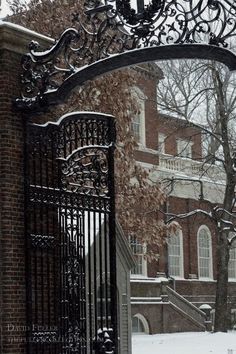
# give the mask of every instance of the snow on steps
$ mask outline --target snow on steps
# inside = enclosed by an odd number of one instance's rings
[[[205,313],[198,308],[178,293],[171,288],[167,286],[166,287],[166,293],[168,300],[172,305],[177,310],[185,317],[187,318],[200,328],[200,329],[205,330],[205,323],[206,317]]]

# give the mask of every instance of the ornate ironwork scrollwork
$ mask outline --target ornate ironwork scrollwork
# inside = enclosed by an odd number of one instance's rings
[[[130,0],[104,0],[103,4],[96,0],[85,0],[85,18],[75,13],[73,17],[74,28],[67,29],[56,43],[49,50],[41,51],[38,43],[32,41],[29,48],[30,52],[23,57],[22,62],[23,69],[22,82],[23,87],[22,98],[17,100],[17,107],[22,108],[35,109],[48,104],[48,98],[52,104],[61,98],[52,98],[54,93],[66,82],[68,91],[70,87],[70,81],[75,75],[84,70],[90,65],[118,54],[149,47],[156,47],[173,45],[169,58],[174,57],[178,45],[189,44],[204,44],[233,50],[233,44],[236,33],[236,0],[153,0],[146,6],[143,1],[141,12],[132,8]],[[87,81],[84,77],[81,81]]]
[[[94,146],[89,146],[87,147],[83,147],[78,149],[65,159],[60,159],[62,162],[61,168],[63,177],[62,178],[62,185],[64,190],[82,194],[100,196],[108,196],[108,147]]]
[[[55,243],[55,238],[54,236],[44,235],[38,235],[32,234],[30,235],[31,241],[31,243],[34,248],[37,248],[46,249],[54,247]]]
[[[26,229],[27,273],[27,308],[29,315],[27,319],[27,336],[29,344],[29,353],[76,353],[85,354],[92,351],[93,338],[97,336],[97,328],[112,327],[114,331],[112,338],[114,345],[105,337],[104,348],[117,347],[116,292],[116,279],[115,274],[116,254],[114,200],[114,157],[115,129],[113,117],[107,115],[87,112],[76,112],[64,115],[56,122],[49,122],[45,124],[27,124],[26,157],[25,179],[26,185]],[[97,291],[102,288],[103,277],[111,283],[109,294],[107,289]],[[115,348],[106,353],[118,353]]]
[[[139,25],[144,23],[144,22],[152,24],[153,20],[157,13],[163,10],[164,1],[162,0],[152,0],[149,4],[145,5],[143,1],[139,2],[143,5],[141,5],[141,12],[139,8],[138,7],[137,11],[133,8],[131,6],[131,1],[129,0],[125,1],[121,0],[116,0],[116,8],[118,13],[123,17],[127,24],[134,26],[138,24]]]
[[[32,336],[30,339],[32,342],[37,343],[56,343],[58,340],[58,335],[57,331],[53,331],[46,330],[42,331],[38,331],[32,332]]]

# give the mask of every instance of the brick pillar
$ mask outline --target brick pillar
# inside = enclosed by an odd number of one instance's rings
[[[21,55],[27,51],[27,45],[32,39],[45,42],[46,38],[23,28],[9,23],[0,22],[0,337],[0,350],[1,354],[16,354],[25,353],[26,347],[26,341],[25,337],[26,327],[26,300],[25,247],[24,224],[24,126],[21,114],[13,109],[12,102],[15,97],[19,97],[20,93],[20,74],[21,70],[20,65]]]

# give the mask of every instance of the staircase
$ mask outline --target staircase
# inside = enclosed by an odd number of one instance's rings
[[[131,279],[131,298],[132,314],[140,314],[147,319],[152,329],[152,334],[159,333],[167,333],[193,331],[204,331],[209,329],[211,324],[207,321],[206,314],[193,304],[170,287],[169,284],[168,279],[163,280],[160,278],[150,278],[146,279]]]
[[[205,328],[206,314],[174,290],[168,286],[165,286],[166,294],[163,296],[166,297],[165,301],[167,301],[174,307],[176,311],[180,312],[183,316],[189,320],[199,328],[199,330],[205,330]]]

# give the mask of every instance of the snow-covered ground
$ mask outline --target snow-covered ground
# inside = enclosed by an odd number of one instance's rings
[[[150,335],[133,335],[132,340],[132,354],[236,354],[236,330],[235,332],[225,333],[194,332]]]

